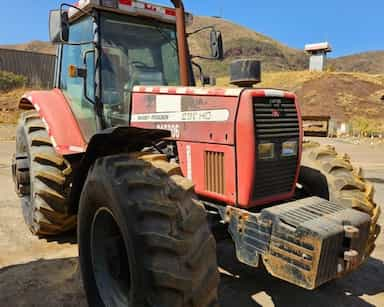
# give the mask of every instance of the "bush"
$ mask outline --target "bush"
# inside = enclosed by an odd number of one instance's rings
[[[26,83],[27,80],[26,77],[9,72],[4,71],[0,71],[0,91],[8,91],[17,88],[23,87]]]
[[[352,118],[351,123],[353,131],[354,136],[372,136],[377,135],[383,133],[383,127],[381,126],[381,122],[377,120],[369,119],[359,116],[357,116]]]

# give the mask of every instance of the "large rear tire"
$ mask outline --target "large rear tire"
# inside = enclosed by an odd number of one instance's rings
[[[193,184],[180,175],[180,167],[176,164],[168,163],[163,155],[132,156],[127,153],[98,159],[90,170],[82,192],[79,211],[78,230],[79,256],[84,286],[89,306],[121,306],[204,307],[217,305],[218,274],[216,256],[216,245],[207,223],[205,210],[201,204],[195,200]]]
[[[32,233],[39,236],[48,236],[61,234],[74,228],[76,224],[76,216],[72,215],[68,213],[68,199],[72,170],[70,164],[61,156],[56,152],[52,144],[44,123],[36,111],[27,111],[21,115],[17,128],[16,143],[16,153],[13,164],[13,175],[17,191],[20,197],[25,221]]]
[[[334,147],[321,145],[315,142],[305,142],[303,145],[303,151],[299,181],[306,195],[315,195],[329,200],[336,203],[342,204],[366,213],[371,216],[371,221],[370,234],[366,249],[366,256],[368,257],[374,249],[376,240],[380,232],[380,228],[377,224],[380,213],[380,207],[373,201],[374,193],[374,188],[372,184],[366,181],[363,177],[361,169],[353,167],[347,155],[342,156],[337,154]]]

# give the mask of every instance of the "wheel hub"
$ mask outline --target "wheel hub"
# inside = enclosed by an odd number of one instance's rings
[[[126,246],[123,237],[111,211],[107,208],[100,208],[94,216],[91,228],[91,253],[93,270],[95,279],[101,299],[106,306],[129,306],[129,301],[131,282],[129,263]]]
[[[12,160],[12,173],[16,192],[20,197],[28,195],[30,192],[30,167],[29,156],[25,153],[14,154]]]

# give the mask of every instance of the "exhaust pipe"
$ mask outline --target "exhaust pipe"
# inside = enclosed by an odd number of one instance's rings
[[[189,86],[190,84],[188,68],[189,67],[188,60],[189,55],[188,53],[188,49],[186,35],[185,18],[185,14],[184,5],[182,0],[171,0],[176,10],[176,25],[179,57],[180,75],[181,86]]]

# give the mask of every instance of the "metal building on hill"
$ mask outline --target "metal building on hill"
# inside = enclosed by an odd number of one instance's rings
[[[310,59],[309,70],[312,71],[323,71],[326,66],[327,54],[328,53],[332,51],[332,49],[331,45],[327,42],[323,42],[321,43],[309,44],[305,45],[305,51],[310,54]]]

